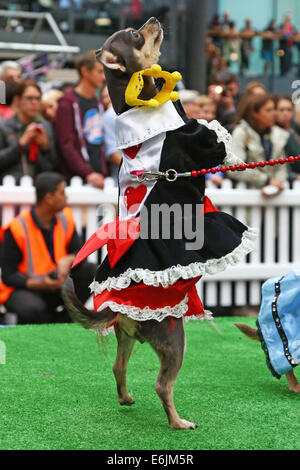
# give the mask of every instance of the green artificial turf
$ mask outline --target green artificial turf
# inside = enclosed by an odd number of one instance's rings
[[[157,357],[148,344],[137,344],[128,366],[128,389],[137,402],[131,407],[122,407],[117,403],[114,378],[111,370],[116,354],[116,339],[111,334],[105,345],[98,344],[95,334],[73,324],[60,325],[22,326],[0,328],[0,339],[6,345],[6,364],[0,364],[1,383],[0,388],[0,449],[44,450],[53,449],[151,450],[258,449],[300,449],[299,414],[299,404],[300,396],[289,391],[285,376],[280,380],[273,378],[266,366],[263,352],[259,344],[248,339],[233,326],[233,321],[241,321],[255,327],[255,318],[217,318],[215,321],[223,335],[218,334],[207,322],[191,322],[186,325],[187,349],[183,366],[175,385],[174,393],[177,410],[182,418],[196,422],[199,427],[195,430],[178,431],[170,429],[164,412],[154,388],[159,366]],[[299,378],[298,367],[295,371]]]

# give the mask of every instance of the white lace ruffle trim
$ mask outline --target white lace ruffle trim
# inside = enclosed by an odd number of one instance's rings
[[[159,311],[148,309],[152,312],[152,316],[147,316],[147,318],[142,319],[140,314],[138,318],[133,318],[134,320],[143,321],[152,320],[150,319],[156,320],[160,322],[168,316],[170,316],[178,318],[183,317],[184,324],[192,320],[204,321],[204,320],[213,322],[213,313],[206,309],[204,314],[187,316],[185,318],[184,313],[180,315],[175,312],[177,314],[167,314],[162,317],[160,314],[162,312],[161,308]],[[92,330],[96,333],[101,336],[107,336],[112,333],[112,334],[116,334],[113,326],[112,326],[100,331],[96,330]],[[113,307],[115,307],[117,311],[121,313],[121,307],[126,307],[128,306],[121,305],[111,302],[106,302],[105,306],[109,306],[113,311]],[[176,305],[178,306],[172,307],[164,307],[170,309],[170,311],[177,308],[180,304]],[[130,313],[124,313],[130,318],[132,318],[131,314]],[[155,316],[155,311],[157,313]]]
[[[99,295],[105,290],[109,291],[113,289],[120,290],[127,288],[133,281],[137,283],[142,282],[146,285],[157,287],[161,286],[165,288],[172,285],[180,279],[186,280],[207,274],[212,275],[224,270],[229,266],[238,263],[240,259],[254,249],[258,233],[258,230],[254,228],[249,228],[243,234],[241,243],[230,253],[219,259],[211,259],[204,263],[196,262],[185,266],[179,265],[160,271],[152,271],[140,268],[134,269],[129,268],[118,277],[110,277],[100,283],[94,280],[89,286],[92,294]]]
[[[206,120],[200,119],[198,123],[203,125],[212,130],[217,134],[217,143],[223,142],[225,147],[226,152],[226,156],[224,160],[224,165],[227,166],[241,164],[245,163],[232,153],[232,137],[230,133],[216,120],[214,120],[208,123]]]
[[[187,323],[192,320],[205,321],[203,320],[211,321],[213,320],[213,316],[212,312],[208,310],[204,310],[204,314],[198,315],[190,315],[183,317],[184,323]]]
[[[112,311],[127,315],[130,318],[134,320],[139,321],[156,320],[160,322],[168,316],[172,316],[176,318],[180,318],[187,312],[188,308],[188,295],[186,295],[184,299],[179,303],[172,307],[170,306],[166,306],[162,308],[156,309],[151,309],[150,307],[146,307],[142,309],[138,307],[121,304],[115,303],[117,302],[108,301],[104,303],[99,307],[98,312],[107,307],[109,307]]]

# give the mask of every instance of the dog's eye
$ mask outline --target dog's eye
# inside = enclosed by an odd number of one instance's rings
[[[131,35],[136,39],[138,39],[140,37],[140,33],[139,33],[136,31],[131,31]]]

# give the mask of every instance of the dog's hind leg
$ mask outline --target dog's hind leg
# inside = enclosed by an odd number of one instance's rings
[[[178,374],[182,365],[185,349],[185,334],[182,319],[171,318],[165,318],[162,322],[152,321],[145,322],[140,331],[141,336],[150,343],[158,356],[160,361],[160,371],[157,379],[155,388],[167,415],[170,427],[176,429],[194,429],[198,426],[194,423],[180,418],[175,408],[173,397],[173,387]]]
[[[134,400],[130,395],[127,390],[126,378],[127,366],[133,347],[135,342],[135,338],[128,336],[125,332],[121,330],[120,326],[117,323],[115,326],[115,331],[118,343],[116,360],[113,367],[113,371],[115,376],[117,386],[118,400],[121,405],[125,405],[129,406],[134,404]]]

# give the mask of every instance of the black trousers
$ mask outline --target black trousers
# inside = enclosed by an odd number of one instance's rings
[[[64,306],[60,291],[48,292],[50,291],[37,291],[26,289],[16,289],[11,295],[5,305],[8,311],[17,314],[18,320],[18,324],[32,324],[55,323],[63,323],[71,321],[69,316]],[[76,294],[83,303],[89,298],[90,292],[88,287],[93,280],[95,276],[97,265],[86,261],[76,267],[71,273],[75,288]]]

